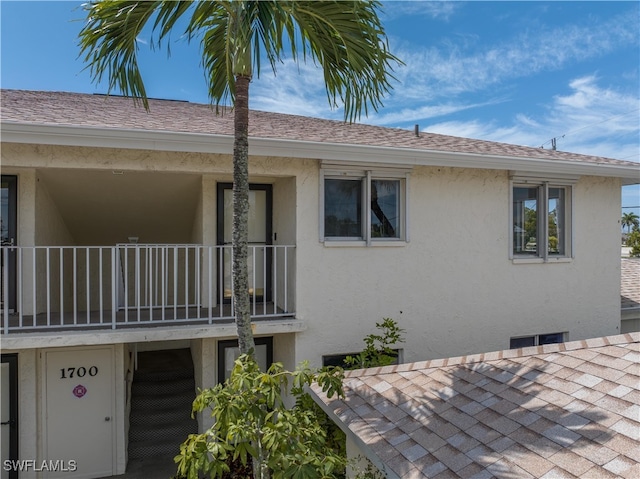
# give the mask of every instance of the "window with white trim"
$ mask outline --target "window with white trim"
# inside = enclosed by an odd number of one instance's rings
[[[511,257],[516,258],[539,258],[545,261],[556,258],[567,258],[572,256],[571,241],[572,236],[571,225],[571,207],[572,185],[553,182],[514,178],[512,183],[511,196],[512,223],[511,228],[512,244]]]
[[[346,170],[323,170],[321,177],[321,207],[320,230],[321,241],[360,241],[369,244],[376,242],[408,240],[406,223],[407,201],[407,173],[402,171]]]

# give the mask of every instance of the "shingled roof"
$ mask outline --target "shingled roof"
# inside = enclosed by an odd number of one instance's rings
[[[123,129],[164,132],[178,132],[223,135],[233,136],[233,116],[228,109],[223,108],[218,116],[211,105],[167,100],[149,100],[149,112],[140,105],[136,106],[131,99],[117,96],[94,95],[60,92],[2,90],[1,101],[1,117],[3,124],[74,126],[107,129]],[[278,139],[312,142],[400,148],[412,150],[464,153],[479,155],[548,160],[638,168],[636,163],[594,156],[443,135],[423,132],[417,137],[413,131],[395,128],[389,128],[276,113],[251,111],[249,136],[253,138]]]
[[[631,309],[640,307],[640,258],[621,258],[621,305],[622,309]]]
[[[354,440],[373,462],[383,469],[388,478],[472,478],[477,479],[504,478],[639,478],[640,472],[640,332],[622,335],[558,344],[348,372],[344,382],[345,398],[328,398],[317,386],[312,389],[314,397]]]

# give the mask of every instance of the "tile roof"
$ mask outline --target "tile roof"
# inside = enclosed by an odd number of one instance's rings
[[[640,258],[621,258],[621,309],[636,308],[640,307]]]
[[[26,124],[76,126],[174,132],[233,135],[233,116],[229,109],[221,109],[222,115],[217,115],[211,105],[168,100],[149,100],[150,112],[145,111],[140,105],[136,107],[131,99],[117,96],[93,95],[75,93],[15,90],[1,90],[1,114],[3,122]],[[637,163],[566,152],[422,132],[417,138],[413,131],[322,119],[251,110],[249,136],[256,138],[295,140],[313,142],[405,148],[419,150],[463,153],[520,158],[532,158],[592,164],[600,164],[637,167]]]
[[[622,335],[572,342],[347,372],[344,382],[345,398],[327,398],[316,385],[313,390],[317,400],[346,426],[386,468],[387,477],[444,479],[452,477],[481,479],[500,478],[640,478],[640,332]]]

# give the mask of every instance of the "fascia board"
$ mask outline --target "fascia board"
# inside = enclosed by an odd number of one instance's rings
[[[624,179],[625,184],[640,184],[640,163],[637,168],[619,165],[590,163],[574,161],[525,158],[430,150],[420,150],[405,148],[325,143],[311,143],[292,140],[267,140],[268,144],[260,145],[260,139],[250,139],[250,153],[271,156],[300,157],[348,163],[357,162],[403,166],[427,166],[526,171],[534,173],[615,177]],[[261,145],[260,152],[252,151],[252,143],[256,151]]]
[[[226,135],[217,135],[182,132],[173,132],[121,129],[108,129],[96,127],[49,125],[37,125],[2,122],[0,137],[2,142],[13,143],[46,144],[50,145],[88,147],[138,149],[157,151],[174,151],[187,152],[232,154],[233,148],[233,138]]]
[[[640,184],[640,163],[638,168],[611,164],[515,157],[390,147],[249,137],[249,154],[257,156],[273,156],[291,158],[308,158],[341,162],[358,162],[404,166],[429,166],[505,170],[518,170],[544,174],[562,174],[613,177],[621,178],[624,184]],[[93,147],[137,149],[207,153],[233,154],[233,137],[229,135],[122,129],[108,129],[96,127],[52,125],[40,125],[3,122],[1,129],[1,141],[8,142]]]

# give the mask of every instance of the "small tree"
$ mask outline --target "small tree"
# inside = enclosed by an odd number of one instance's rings
[[[272,477],[277,478],[333,478],[344,469],[346,459],[326,446],[326,433],[315,410],[304,408],[310,399],[305,391],[305,387],[316,381],[329,396],[342,395],[342,370],[338,368],[311,371],[305,363],[294,372],[285,371],[281,363],[275,363],[265,372],[261,372],[257,363],[251,355],[242,355],[235,363],[231,376],[225,383],[202,391],[194,401],[193,412],[198,413],[210,409],[215,422],[213,426],[203,433],[190,435],[181,446],[179,455],[175,457],[179,474],[191,479],[198,479],[201,473],[218,479],[230,470],[228,461],[239,461],[245,466],[250,458],[253,463],[253,478],[258,479]],[[283,396],[289,393],[297,400],[292,409],[285,406]]]
[[[392,347],[400,342],[404,342],[403,334],[405,330],[399,327],[394,319],[390,318],[383,318],[382,323],[376,323],[376,328],[380,329],[380,334],[370,334],[364,338],[365,345],[365,349],[355,356],[347,356],[345,362],[347,369],[356,369],[390,365],[394,363],[397,359],[397,353]]]
[[[627,247],[631,247],[629,254],[630,257],[636,257],[636,258],[640,257],[640,230],[634,229],[628,236],[626,243]]]

